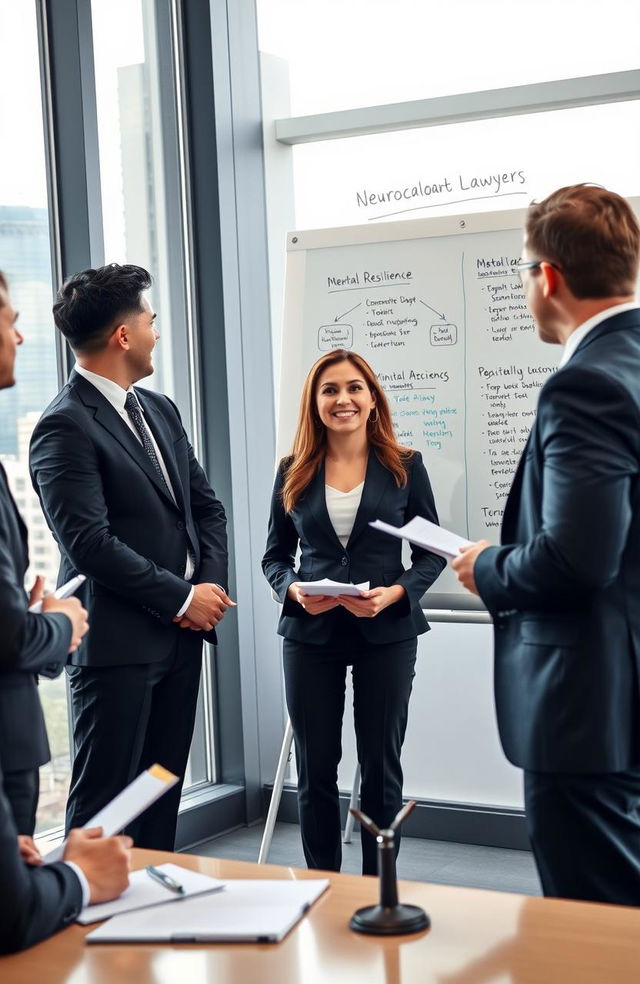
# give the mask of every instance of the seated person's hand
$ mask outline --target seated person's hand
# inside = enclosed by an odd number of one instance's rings
[[[308,595],[301,589],[296,581],[289,586],[287,593],[288,597],[300,604],[305,611],[311,615],[317,615],[325,612],[337,607],[340,603],[338,599],[334,597],[321,595]]]
[[[36,846],[32,837],[27,835],[18,835],[18,845],[20,856],[25,863],[36,866],[42,864],[41,854]]]
[[[128,887],[129,881],[131,838],[126,836],[102,837],[102,827],[73,829],[68,836],[63,859],[75,863],[84,873],[89,884],[91,904],[109,901],[117,897]]]

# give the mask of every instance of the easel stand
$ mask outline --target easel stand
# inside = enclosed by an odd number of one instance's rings
[[[397,815],[388,829],[380,830],[371,819],[357,809],[351,809],[352,813],[369,832],[376,836],[378,847],[378,864],[380,883],[380,904],[357,909],[349,923],[350,928],[358,932],[374,935],[401,935],[419,932],[430,926],[430,919],[423,909],[414,905],[404,905],[398,903],[395,849],[395,831],[416,806],[416,801],[410,801]]]

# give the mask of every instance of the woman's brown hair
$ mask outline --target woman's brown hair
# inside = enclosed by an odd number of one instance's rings
[[[325,455],[327,444],[326,429],[319,420],[316,404],[318,381],[322,373],[329,367],[348,360],[363,377],[375,400],[375,407],[367,422],[367,439],[380,461],[392,474],[399,488],[407,484],[406,465],[415,452],[398,444],[395,437],[389,405],[385,393],[370,365],[359,354],[343,349],[336,349],[322,356],[311,368],[303,385],[298,422],[291,455],[287,460],[286,473],[282,491],[282,498],[285,511],[290,512],[316,473]]]

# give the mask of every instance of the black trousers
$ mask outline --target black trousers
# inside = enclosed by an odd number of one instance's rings
[[[525,804],[530,839],[545,896],[640,906],[640,767],[628,771],[604,774],[565,774],[524,772]]]
[[[347,666],[352,665],[354,716],[358,758],[361,766],[361,807],[380,827],[387,826],[401,807],[403,777],[400,758],[405,732],[416,657],[417,640],[413,638],[385,646],[345,645],[312,646],[284,639],[284,670],[287,705],[294,733],[298,779],[298,802],[304,854],[309,867],[337,871],[341,865],[341,829],[337,775],[342,752],[341,737]],[[374,837],[362,830],[363,874],[377,874],[377,850]]]
[[[142,814],[127,830],[139,847],[173,851],[179,802],[193,732],[201,667],[200,648],[194,646],[188,630],[181,630],[172,653],[164,660],[155,663],[102,667],[70,666],[67,670],[70,680],[75,752],[66,817],[66,830],[83,825],[143,770],[157,762],[180,777],[180,781]]]
[[[39,769],[35,768],[13,772],[5,772],[3,778],[4,791],[10,804],[17,830],[19,834],[33,836],[35,830],[37,809],[39,794]]]

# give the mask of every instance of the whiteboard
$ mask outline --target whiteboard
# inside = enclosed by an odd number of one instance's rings
[[[542,343],[527,308],[516,265],[521,255],[524,209],[380,224],[293,232],[288,235],[278,436],[279,456],[289,453],[296,425],[301,388],[308,370],[323,352],[340,347],[355,350],[371,364],[389,399],[398,442],[421,451],[431,481],[441,524],[472,540],[484,538],[498,543],[505,501],[517,463],[534,418],[539,390],[559,363],[561,347]],[[422,601],[425,608],[482,609],[481,603],[464,591],[448,567]]]

